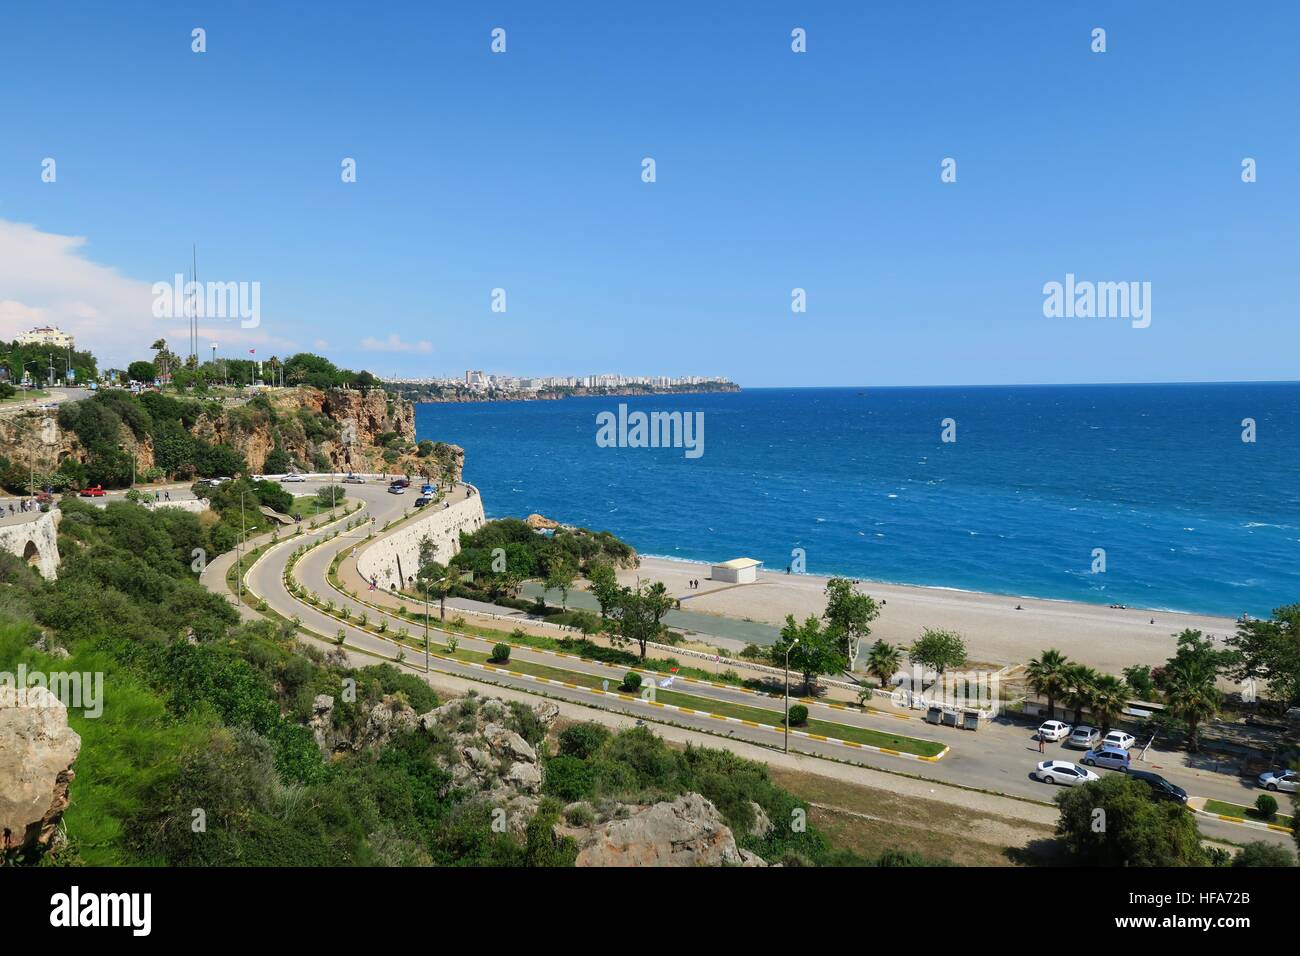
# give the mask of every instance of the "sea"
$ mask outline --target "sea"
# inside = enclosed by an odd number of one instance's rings
[[[977,387],[747,388],[738,392],[416,406],[416,435],[466,448],[465,479],[479,487],[489,517],[541,515],[569,524],[612,532],[646,555],[711,562],[742,556],[760,559],[767,568],[1010,595],[1224,615],[1264,616],[1283,604],[1300,602],[1300,382]],[[620,403],[633,412],[679,412],[704,425],[699,453],[683,447],[629,447],[596,442],[602,413],[617,419]]]

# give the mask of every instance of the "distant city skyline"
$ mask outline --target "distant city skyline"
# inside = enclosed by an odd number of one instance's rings
[[[762,0],[715,21],[682,4],[640,8],[571,3],[564,14],[509,1],[488,11],[412,5],[370,17],[330,2],[302,10],[239,2],[210,9],[110,7],[84,1],[10,9],[0,47],[0,81],[15,89],[40,76],[40,94],[8,102],[0,164],[0,336],[56,325],[111,367],[146,357],[155,338],[183,352],[190,333],[174,292],[162,311],[154,288],[196,268],[201,284],[237,286],[252,309],[199,322],[200,357],[322,353],[341,366],[392,376],[453,375],[489,367],[517,377],[565,376],[582,367],[625,376],[666,368],[675,376],[724,375],[745,387],[1294,380],[1297,179],[1288,173],[1300,146],[1289,87],[1300,6],[1262,3],[1247,17],[1191,16],[1158,7],[1108,2],[998,16],[976,5],[819,6],[809,12]],[[491,52],[492,29],[508,34],[506,53]],[[191,50],[194,27],[206,30],[206,52]],[[806,53],[791,48],[794,29],[806,36]]]

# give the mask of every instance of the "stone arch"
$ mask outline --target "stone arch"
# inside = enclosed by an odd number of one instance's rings
[[[35,541],[29,539],[26,544],[23,551],[22,558],[28,565],[38,565],[41,559],[40,551]]]

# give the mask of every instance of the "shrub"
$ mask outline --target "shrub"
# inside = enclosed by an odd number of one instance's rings
[[[505,663],[509,661],[511,649],[509,645],[504,643],[498,643],[494,645],[491,657],[488,659],[493,663]]]
[[[1255,841],[1244,845],[1232,862],[1232,867],[1290,867],[1295,865],[1290,851],[1284,847],[1259,841]]]
[[[545,761],[545,773],[543,792],[569,802],[580,800],[591,796],[595,788],[596,777],[595,768],[586,762],[574,757],[561,755]]]
[[[594,822],[595,817],[592,808],[586,802],[579,802],[572,805],[565,810],[565,819],[571,826],[584,827]]]
[[[595,755],[609,738],[609,731],[599,724],[588,722],[573,725],[565,729],[559,736],[559,750],[561,754],[575,757],[585,760]]]
[[[791,726],[801,726],[806,725],[808,718],[808,708],[803,705],[797,704],[789,707],[789,722]]]
[[[642,682],[642,678],[640,674],[634,671],[628,671],[624,678],[622,689],[629,692],[635,692],[640,689]]]
[[[1255,808],[1258,815],[1265,820],[1272,820],[1275,816],[1278,810],[1278,804],[1275,798],[1267,794],[1260,794],[1255,802]]]

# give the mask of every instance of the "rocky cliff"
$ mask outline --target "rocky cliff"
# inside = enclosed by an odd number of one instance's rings
[[[272,451],[281,450],[295,469],[306,471],[364,471],[460,478],[465,454],[458,446],[439,443],[422,457],[415,447],[414,406],[408,401],[385,394],[382,390],[295,388],[269,390],[250,398],[202,401],[202,411],[194,421],[189,434],[208,443],[228,445],[241,455],[254,473],[265,473]],[[38,479],[55,471],[66,458],[85,464],[91,455],[73,431],[60,427],[57,410],[23,410],[0,416],[0,456],[8,460],[11,469],[34,470]],[[152,433],[138,435],[123,424],[116,442],[135,458],[137,476],[144,476],[157,464]]]

